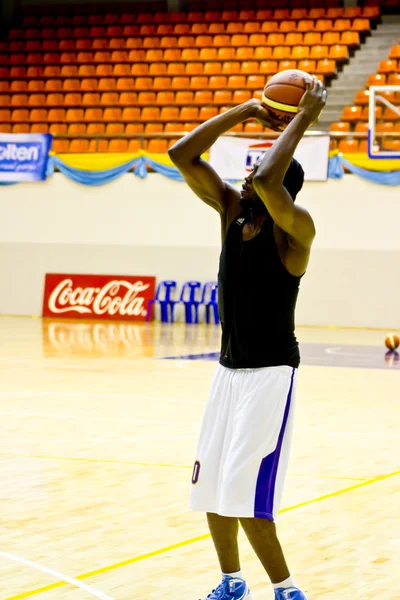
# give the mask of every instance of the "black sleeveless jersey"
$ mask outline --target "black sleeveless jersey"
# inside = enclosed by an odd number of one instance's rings
[[[222,328],[222,338],[220,364],[229,368],[256,368],[283,365],[298,367],[300,360],[299,348],[295,335],[294,315],[300,281],[301,277],[296,277],[290,274],[283,265],[279,256],[273,233],[273,223],[270,218],[255,237],[247,241],[243,241],[241,233],[246,219],[240,216],[230,226],[221,252],[218,279],[218,296],[219,312]]]

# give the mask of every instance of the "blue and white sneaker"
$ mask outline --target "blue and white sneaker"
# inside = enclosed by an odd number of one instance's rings
[[[205,600],[252,600],[251,592],[244,580],[237,578],[233,578],[225,575],[220,585],[207,596]]]
[[[307,600],[306,595],[300,590],[296,588],[279,588],[275,590],[275,600]]]

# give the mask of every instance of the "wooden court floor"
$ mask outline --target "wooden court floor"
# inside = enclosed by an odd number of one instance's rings
[[[218,350],[219,332],[216,326],[155,325],[49,320],[4,317],[0,319],[0,423],[0,599],[80,600],[94,598],[121,600],[197,600],[206,596],[219,581],[220,574],[203,515],[186,509],[197,435],[215,363],[206,353]],[[300,369],[294,442],[278,528],[293,576],[312,600],[400,600],[399,558],[400,554],[400,368],[394,357],[384,361],[383,332],[354,330],[298,328],[298,336],[312,356]],[[272,589],[241,531],[242,567],[256,600],[273,599]],[[365,352],[373,356],[368,366],[353,362]],[[205,354],[200,360],[164,358]],[[342,356],[338,366],[330,364],[333,354]]]

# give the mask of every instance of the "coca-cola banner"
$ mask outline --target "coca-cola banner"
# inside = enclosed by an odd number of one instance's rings
[[[43,307],[43,316],[59,316],[65,318],[128,320],[146,321],[149,300],[154,298],[155,288],[155,277],[149,276],[90,275],[84,274],[52,274],[46,274]]]

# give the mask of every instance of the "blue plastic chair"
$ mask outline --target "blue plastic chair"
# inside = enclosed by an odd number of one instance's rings
[[[193,323],[198,324],[198,309],[201,301],[197,299],[198,293],[201,288],[201,283],[198,281],[189,281],[184,283],[181,293],[179,303],[184,304],[185,308],[185,319],[186,323],[193,324]]]
[[[173,322],[173,317],[174,307],[177,302],[171,298],[172,292],[176,289],[177,285],[176,281],[166,280],[167,281],[162,281],[158,284],[155,297],[154,299],[149,301],[148,307],[148,311],[146,319],[149,322],[151,314],[151,309],[154,304],[159,303],[161,311],[161,322],[164,323]]]
[[[218,312],[218,300],[217,298],[218,286],[217,282],[208,282],[204,284],[200,305],[205,307],[205,319],[207,324],[211,323],[210,322],[210,314],[213,314],[215,325],[220,323]]]

